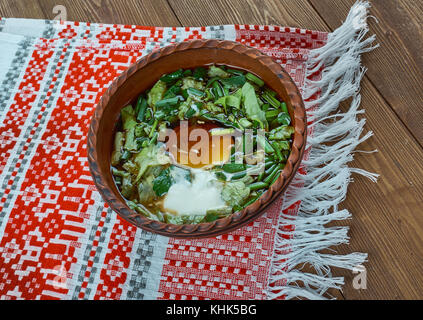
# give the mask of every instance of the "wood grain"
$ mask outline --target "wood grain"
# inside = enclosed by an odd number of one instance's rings
[[[332,290],[331,294],[339,298],[354,299],[423,299],[423,274],[421,265],[423,254],[423,155],[422,140],[423,136],[422,75],[422,2],[405,0],[373,0],[371,12],[379,21],[378,25],[370,19],[371,31],[377,34],[381,48],[363,56],[363,63],[369,70],[362,84],[362,106],[366,111],[366,130],[374,130],[375,136],[361,145],[359,149],[366,150],[378,149],[379,153],[367,154],[356,153],[354,162],[350,165],[382,174],[377,185],[360,176],[354,176],[354,181],[350,184],[347,198],[342,205],[353,213],[353,219],[346,224],[350,226],[351,244],[338,247],[337,252],[345,254],[355,251],[369,252],[369,261],[367,265],[367,290],[355,290],[352,285],[354,274],[343,270],[334,270],[334,274],[344,276],[346,283],[342,294]],[[355,0],[270,0],[266,1],[252,0],[225,0],[203,1],[192,0],[146,1],[109,1],[92,0],[88,1],[60,1],[68,8],[68,19],[93,22],[175,26],[181,24],[188,26],[227,24],[267,24],[284,25],[329,31],[340,25]],[[0,0],[0,16],[52,19],[52,8],[56,3],[50,0],[26,1],[14,1],[12,6],[5,0]],[[340,109],[345,110],[349,103],[343,103]]]
[[[296,0],[263,1],[259,0],[225,0],[203,1],[201,7],[196,0],[169,0],[169,3],[181,23],[186,26],[196,26],[222,24],[260,24],[279,25],[314,29],[324,31],[331,31],[320,17],[306,1]]]
[[[111,0],[92,0],[88,1],[84,0],[33,0],[29,1],[25,0],[13,0],[15,1],[2,0],[0,3],[0,14],[4,17],[21,17],[45,19],[52,19],[57,15],[53,13],[53,8],[59,4],[65,6],[67,14],[67,21],[97,22],[115,24],[129,24],[155,26],[159,25],[168,26],[180,26],[179,22],[169,6],[165,0],[142,0],[144,1],[130,0],[119,1]]]
[[[0,3],[0,16],[3,17],[26,18],[40,18],[44,17],[44,13],[39,5],[38,1],[24,1],[20,0],[16,1],[8,1],[2,0]]]
[[[380,47],[371,54],[364,56],[363,62],[368,68],[367,76],[404,123],[418,142],[423,146],[423,125],[423,41],[423,2],[406,0],[372,0],[371,14],[377,19],[369,19],[369,23],[372,33],[376,34]],[[310,0],[313,6],[328,25],[333,29],[339,26],[356,0],[344,0],[340,1],[326,0]]]
[[[364,155],[357,153],[351,166],[363,168],[381,174],[378,184],[371,184],[366,178],[355,175],[354,180],[349,187],[347,198],[341,206],[350,210],[353,214],[350,233],[351,241],[350,245],[339,248],[339,252],[346,253],[353,251],[360,251],[369,253],[369,261],[366,265],[368,280],[368,290],[355,290],[352,286],[353,273],[335,269],[335,274],[345,276],[346,280],[344,295],[347,299],[415,299],[423,297],[423,281],[421,263],[423,252],[423,219],[421,205],[423,201],[423,151],[413,140],[396,115],[385,103],[368,79],[364,79],[362,85],[362,105],[366,110],[367,128],[374,131],[375,136],[360,146],[360,150],[373,150],[378,149],[378,153]]]

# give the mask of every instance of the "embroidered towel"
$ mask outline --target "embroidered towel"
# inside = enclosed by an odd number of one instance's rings
[[[367,2],[358,2],[352,9],[345,23],[333,33],[272,26],[241,25],[171,28],[15,19],[0,19],[0,299],[267,299],[301,297],[313,299],[322,298],[327,288],[340,288],[344,279],[331,276],[330,267],[352,268],[366,261],[366,254],[352,253],[348,255],[322,254],[319,250],[348,242],[347,227],[324,227],[331,221],[348,219],[351,215],[347,210],[337,211],[337,205],[344,199],[351,173],[357,172],[375,179],[375,175],[348,167],[354,149],[361,142],[371,136],[371,132],[361,137],[365,120],[358,120],[360,97],[358,92],[363,71],[360,64],[360,54],[368,51],[374,38],[362,39],[366,33]],[[213,238],[197,240],[172,239],[145,232],[120,219],[102,200],[94,185],[88,169],[86,141],[89,124],[96,103],[115,77],[132,63],[153,50],[174,42],[203,38],[213,38],[237,41],[258,48],[284,66],[299,87],[306,103],[309,122],[308,145],[302,167],[286,194],[276,201],[261,218],[234,232]],[[331,118],[339,103],[351,96],[352,102],[349,111]],[[316,273],[307,273],[295,268],[305,263],[313,265]]]

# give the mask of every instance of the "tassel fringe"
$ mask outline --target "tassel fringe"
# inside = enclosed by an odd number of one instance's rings
[[[345,199],[352,172],[368,177],[372,181],[377,182],[378,175],[356,168],[349,168],[348,165],[353,159],[356,147],[374,134],[369,132],[362,136],[365,120],[356,118],[365,112],[359,109],[361,100],[360,91],[360,83],[366,71],[361,65],[361,54],[372,50],[379,45],[373,45],[375,35],[364,39],[369,29],[366,22],[368,9],[371,5],[366,1],[358,1],[352,8],[344,24],[328,36],[328,41],[326,45],[311,52],[306,75],[307,80],[313,74],[324,67],[320,81],[306,80],[304,95],[305,100],[319,92],[321,97],[306,104],[308,118],[313,121],[309,129],[314,131],[307,144],[306,155],[303,164],[307,173],[297,175],[285,194],[283,210],[298,202],[302,201],[297,216],[281,214],[276,239],[270,278],[267,293],[269,299],[288,298],[324,299],[325,292],[330,288],[341,289],[344,284],[344,277],[333,277],[331,271],[333,267],[351,270],[367,261],[367,253],[354,253],[343,255],[321,253],[322,249],[326,252],[335,246],[349,243],[348,227],[327,227],[328,223],[350,219],[352,215],[346,210],[338,211],[338,205]],[[351,104],[348,112],[335,114],[341,102],[351,98]],[[304,272],[300,269],[306,265],[313,268],[313,273]]]

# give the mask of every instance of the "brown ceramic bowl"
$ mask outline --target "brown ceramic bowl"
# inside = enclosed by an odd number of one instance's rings
[[[132,224],[145,230],[167,236],[182,238],[195,238],[216,236],[237,229],[260,216],[266,207],[285,190],[295,174],[301,162],[306,142],[306,115],[303,101],[297,87],[285,70],[268,56],[255,49],[236,42],[215,40],[195,40],[167,46],[146,56],[132,65],[118,77],[114,81],[102,97],[96,107],[88,135],[88,157],[90,170],[96,185],[103,198],[115,212]],[[222,64],[247,70],[261,77],[269,87],[275,91],[287,104],[295,129],[292,146],[292,150],[285,167],[278,180],[254,203],[250,205],[243,210],[232,215],[212,222],[193,225],[176,225],[163,223],[151,220],[130,209],[126,204],[115,184],[110,170],[111,162],[112,143],[116,124],[119,118],[120,110],[140,94],[152,86],[163,74],[175,71],[181,68],[192,68],[210,64]]]

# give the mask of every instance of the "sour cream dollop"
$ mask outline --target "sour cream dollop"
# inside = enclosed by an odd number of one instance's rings
[[[192,174],[193,178],[191,183],[182,177],[177,178],[174,184],[170,188],[164,200],[163,206],[166,211],[178,214],[191,215],[206,215],[207,210],[220,208],[226,205],[221,197],[222,185],[216,178],[214,174],[208,171],[199,169],[193,169]]]

